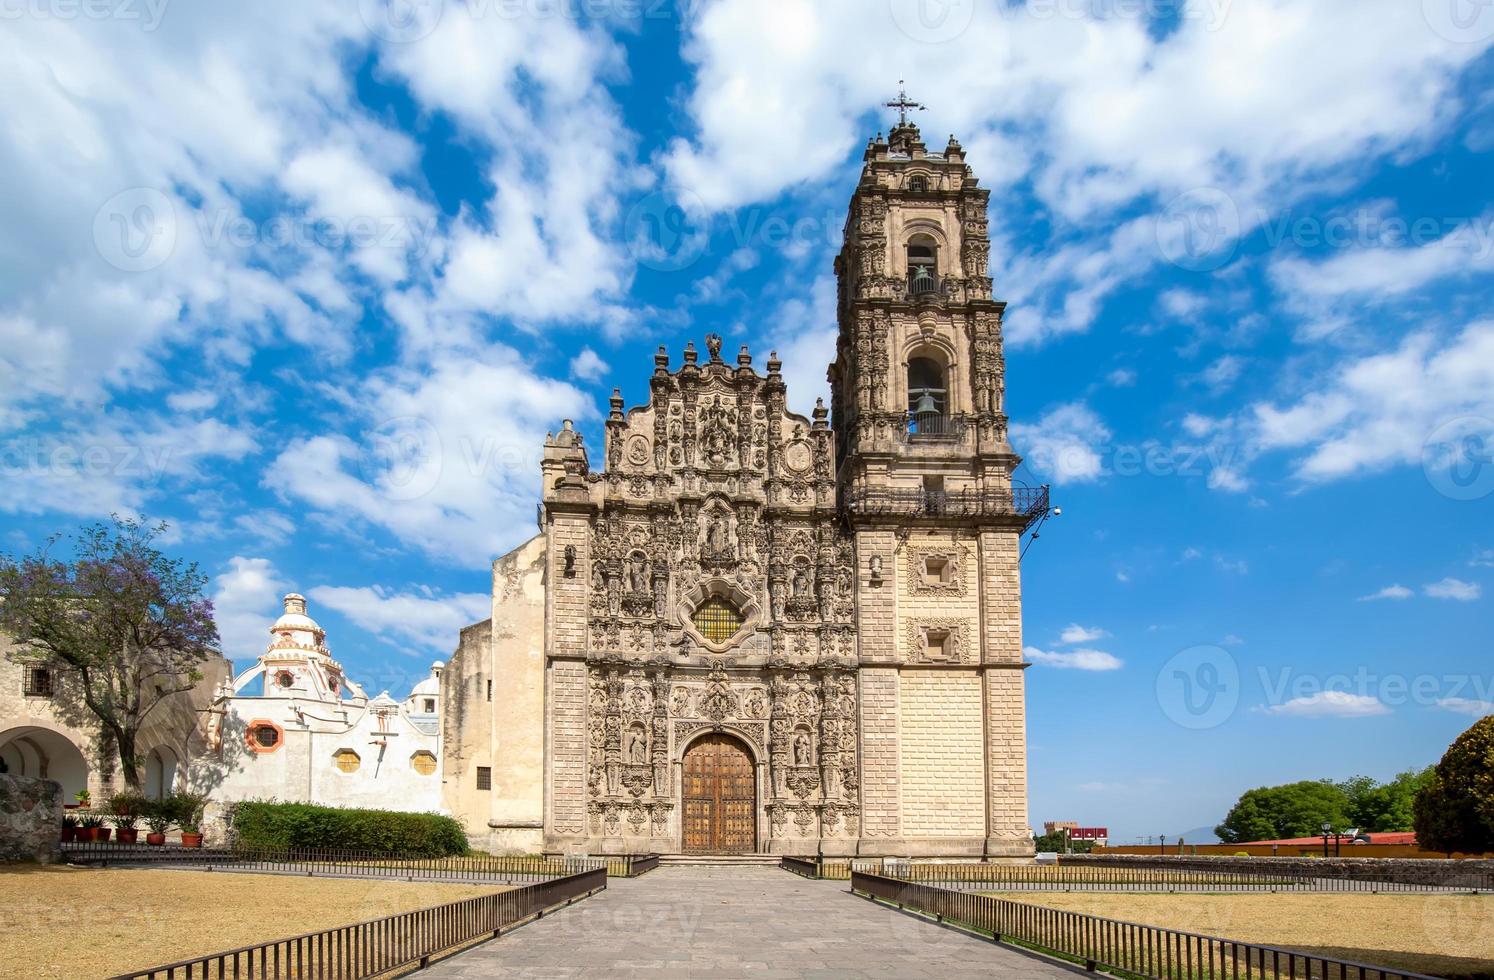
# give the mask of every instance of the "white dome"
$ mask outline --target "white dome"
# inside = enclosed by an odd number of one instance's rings
[[[411,697],[422,696],[439,695],[439,682],[437,678],[432,677],[421,681],[414,686],[411,691]]]
[[[284,612],[271,627],[271,632],[279,632],[283,630],[300,631],[307,631],[319,634],[323,632],[318,623],[306,614],[306,601],[304,596],[296,593],[290,593],[283,598]]]

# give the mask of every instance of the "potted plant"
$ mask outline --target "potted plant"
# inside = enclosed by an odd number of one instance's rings
[[[157,846],[165,845],[166,835],[173,822],[173,814],[168,800],[149,800],[144,809],[143,818],[148,830],[146,840],[148,845]]]
[[[82,842],[108,841],[107,830],[104,826],[104,818],[97,815],[90,815],[79,819],[77,839]]]
[[[203,840],[200,826],[207,801],[207,796],[200,794],[186,792],[175,794],[173,799],[176,821],[182,832],[181,842],[184,847],[201,848]]]
[[[116,829],[116,839],[123,844],[136,844],[138,836],[137,824],[141,816],[145,798],[139,794],[128,792],[121,792],[109,797],[105,808]]]
[[[85,788],[75,793],[75,799],[79,808],[88,809],[91,805],[91,795],[89,790]]]
[[[78,819],[70,815],[64,815],[61,820],[60,839],[62,843],[74,842],[77,838]]]

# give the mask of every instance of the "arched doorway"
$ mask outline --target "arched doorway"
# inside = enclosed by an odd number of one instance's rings
[[[146,796],[156,799],[166,798],[175,792],[178,765],[176,753],[168,746],[160,746],[150,751],[146,758],[143,786]]]
[[[0,757],[4,770],[14,775],[55,780],[61,784],[63,802],[71,802],[79,791],[88,788],[89,767],[82,752],[70,739],[58,732],[38,727],[22,727],[0,733]]]
[[[756,771],[750,754],[743,742],[730,735],[712,732],[694,741],[686,751],[683,762],[683,850],[687,853],[752,853],[756,847]]]

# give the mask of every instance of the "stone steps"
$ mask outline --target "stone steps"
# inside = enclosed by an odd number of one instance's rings
[[[776,866],[780,861],[780,856],[775,854],[665,854],[660,857],[660,866],[724,866],[733,867]]]

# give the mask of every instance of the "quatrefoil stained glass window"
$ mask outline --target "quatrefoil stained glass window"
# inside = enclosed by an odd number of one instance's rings
[[[721,596],[712,596],[704,601],[695,609],[692,620],[696,628],[705,639],[712,643],[723,643],[729,641],[744,625],[744,615],[731,603]]]

